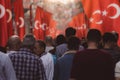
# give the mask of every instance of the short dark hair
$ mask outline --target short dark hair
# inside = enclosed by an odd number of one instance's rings
[[[115,42],[116,40],[115,36],[111,33],[110,32],[106,32],[106,34],[105,32],[102,38],[103,39],[103,43],[111,42]]]
[[[46,45],[44,41],[40,40],[35,41],[38,43],[40,47],[44,48],[44,51],[46,49]]]
[[[118,42],[119,36],[119,34],[118,33],[114,31],[114,32],[111,33],[115,36],[116,41],[115,39],[115,42]]]
[[[76,34],[76,29],[72,28],[73,27],[68,27],[65,31],[65,35],[68,39],[71,35],[72,36]]]
[[[51,36],[47,36],[46,35],[45,40],[46,45],[49,44],[53,45],[53,38]]]
[[[96,42],[96,43],[100,42],[102,35],[101,37],[101,32],[99,30],[95,29],[91,29],[88,31],[87,38],[88,43],[89,41]]]
[[[29,34],[25,35],[25,36],[23,40],[23,44],[22,42],[23,47],[32,48],[34,47],[35,41],[36,41],[34,36],[32,34]]]
[[[59,45],[66,42],[65,36],[61,34],[57,36],[56,39],[56,44]]]
[[[79,48],[80,43],[80,39],[74,36],[73,36],[69,38],[67,44],[69,50],[78,50]]]

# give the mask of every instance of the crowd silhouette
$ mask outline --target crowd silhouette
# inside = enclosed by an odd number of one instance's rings
[[[0,80],[120,80],[120,47],[117,45],[119,34],[115,32],[107,32],[102,35],[100,31],[96,29],[90,29],[88,32],[86,37],[76,37],[76,29],[72,28],[73,27],[68,27],[65,31],[65,35],[61,34],[59,34],[54,40],[51,36],[47,36],[46,35],[45,40],[36,40],[33,34],[26,34],[22,42],[19,37],[19,36],[15,35],[11,36],[6,44],[6,48],[0,48],[0,76]]]

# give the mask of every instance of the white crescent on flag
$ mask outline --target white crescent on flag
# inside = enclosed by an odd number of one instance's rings
[[[101,14],[101,11],[99,10],[97,10],[93,12],[93,15],[97,14]]]
[[[45,25],[46,25],[48,24],[44,23],[40,26],[42,29],[43,30],[45,30]]]
[[[19,25],[20,28],[24,27],[24,21],[23,17],[19,17],[19,19],[21,22],[20,27]]]
[[[103,22],[101,19],[98,23],[97,21],[96,24],[102,24]]]
[[[39,22],[37,19],[35,22],[35,29],[39,30],[37,29],[39,29],[37,25]]]
[[[12,19],[12,13],[10,9],[6,9],[6,11],[9,15],[7,22],[8,24]]]
[[[5,7],[4,6],[0,4],[0,11],[1,9],[0,15],[0,19],[4,17],[3,16],[5,15]]]
[[[109,7],[106,8],[114,7],[116,10],[116,14],[113,16],[109,16],[109,18],[114,19],[118,18],[120,15],[120,9],[119,5],[118,5],[114,3],[111,4],[107,6]]]
[[[101,11],[99,10],[95,10],[97,11],[94,11],[92,15],[99,14],[101,15]],[[101,21],[94,22],[97,24],[98,24],[98,25],[103,23],[103,20],[99,20]],[[91,22],[93,22],[93,20],[95,19],[91,18]]]

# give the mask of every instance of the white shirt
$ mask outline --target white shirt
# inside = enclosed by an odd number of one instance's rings
[[[1,51],[0,54],[0,80],[17,80],[16,77],[12,64],[12,63],[9,57],[3,53]]]
[[[115,77],[120,78],[120,60],[117,64],[116,62],[115,73]]]
[[[49,53],[47,53],[41,57],[41,59],[43,63],[45,69],[47,80],[53,80],[54,67],[54,63],[52,55]]]
[[[51,50],[55,49],[54,48],[53,46],[46,46],[46,47],[45,51],[48,52]]]

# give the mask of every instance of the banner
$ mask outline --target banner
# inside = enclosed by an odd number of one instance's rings
[[[38,39],[44,40],[46,35],[48,35],[45,33],[49,32],[46,30],[50,30],[47,28],[49,28],[50,20],[52,16],[49,12],[46,11],[39,7],[37,7],[36,12],[35,18],[35,22],[33,32],[37,40]]]
[[[16,28],[17,32],[16,30],[17,34],[17,36],[18,34],[21,40],[22,40],[24,36],[25,32],[25,28],[24,15],[23,5],[23,1],[21,0],[15,0],[13,4],[14,5],[14,9],[15,19],[14,17],[16,24]]]
[[[82,0],[82,2],[84,9],[85,13],[87,16],[89,20],[89,24],[90,28],[92,28],[99,29],[102,33],[115,31],[119,33],[120,36],[120,23],[119,25],[120,17],[120,4],[118,0]],[[119,39],[119,46],[120,44],[120,37]]]
[[[13,35],[14,33],[13,27],[12,16],[12,10],[11,12],[12,8],[11,0],[5,0],[5,6],[6,10],[7,22],[8,34],[9,37]]]
[[[88,25],[86,24],[88,24],[85,18],[85,14],[83,12],[81,13],[77,14],[79,15],[74,16],[72,20],[68,25],[69,26],[70,26],[76,29],[77,33],[76,31],[76,36],[81,39],[82,37],[86,37],[86,34],[88,29]]]
[[[8,39],[7,24],[7,18],[6,13],[5,4],[4,0],[0,0],[0,46],[5,47],[6,45],[6,43]]]

